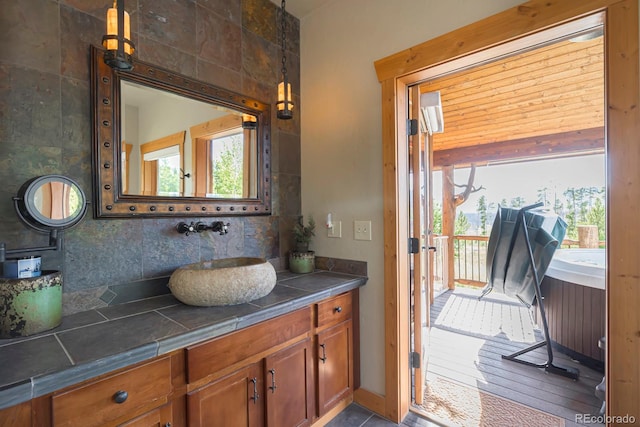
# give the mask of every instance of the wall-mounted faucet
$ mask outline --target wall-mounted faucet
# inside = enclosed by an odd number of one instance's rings
[[[214,221],[211,225],[207,225],[206,223],[198,221],[199,222],[192,222],[188,224],[184,222],[177,223],[176,229],[179,233],[187,235],[194,233],[200,233],[204,231],[210,230],[215,232],[219,232],[220,235],[224,235],[228,233],[228,227],[230,226],[230,222],[225,224],[223,221]]]

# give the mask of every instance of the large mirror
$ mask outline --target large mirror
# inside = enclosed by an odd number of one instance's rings
[[[269,132],[270,105],[136,60],[132,71],[116,71],[104,64],[101,48],[91,47],[92,77],[92,102],[94,113],[94,166],[96,198],[95,209],[96,217],[244,215],[270,214],[270,155]]]

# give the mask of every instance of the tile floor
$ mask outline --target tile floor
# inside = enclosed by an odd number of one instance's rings
[[[325,427],[390,427],[394,426],[407,427],[439,427],[439,425],[421,418],[411,412],[400,425],[384,419],[357,404],[353,403],[340,413],[330,422]]]

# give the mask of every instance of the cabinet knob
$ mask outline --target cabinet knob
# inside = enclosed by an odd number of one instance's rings
[[[342,307],[340,306],[338,306],[334,308],[334,312],[339,313],[343,312],[342,311]]]
[[[118,391],[114,394],[113,399],[116,403],[120,404],[125,402],[126,401],[128,397],[128,393],[126,391],[122,390]]]

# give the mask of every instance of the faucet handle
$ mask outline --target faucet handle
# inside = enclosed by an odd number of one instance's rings
[[[212,223],[211,230],[215,232],[219,232],[220,235],[224,235],[228,233],[228,228],[230,225],[230,223],[226,223],[226,224],[222,221],[216,221]]]
[[[179,233],[184,234],[187,236],[191,233],[193,233],[197,231],[195,226],[194,223],[188,224],[184,222],[181,222],[177,224],[176,229]]]

